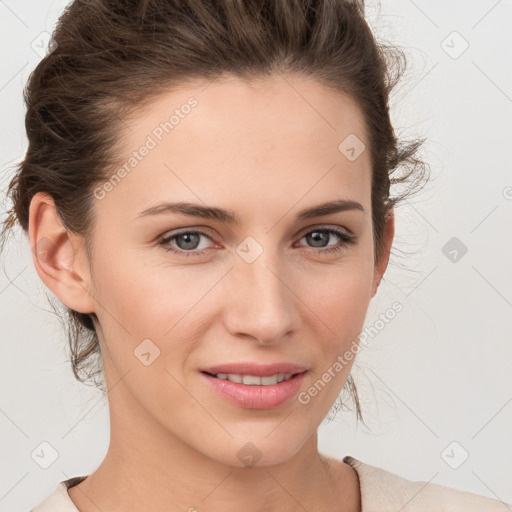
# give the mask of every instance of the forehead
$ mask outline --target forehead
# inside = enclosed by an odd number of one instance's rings
[[[356,141],[358,153],[367,143],[364,119],[359,107],[350,97],[327,88],[313,80],[286,75],[279,75],[253,82],[245,82],[231,76],[210,82],[197,82],[158,95],[126,121],[117,169],[125,166],[122,178],[109,194],[109,201],[121,201],[125,209],[128,196],[131,209],[143,210],[156,200],[171,199],[201,201],[208,204],[230,201],[233,210],[238,202],[256,208],[250,201],[258,190],[269,201],[281,200],[281,206],[291,205],[307,194],[308,201],[332,199],[352,194],[362,203],[369,194],[370,178],[369,152],[365,150],[355,159],[347,158],[344,141]]]

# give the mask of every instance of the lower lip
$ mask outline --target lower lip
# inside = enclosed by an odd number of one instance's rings
[[[273,385],[247,385],[217,378],[205,373],[201,373],[201,375],[210,387],[228,401],[246,409],[270,409],[278,407],[293,398],[297,393],[300,388],[305,376],[306,372],[296,374],[289,379]]]

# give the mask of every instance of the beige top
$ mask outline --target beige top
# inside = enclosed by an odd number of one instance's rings
[[[364,463],[350,456],[345,456],[342,461],[355,468],[359,478],[361,493],[362,512],[504,512],[510,509],[510,505],[497,500],[427,482],[414,482],[382,469]],[[53,492],[30,512],[79,512],[71,500],[66,489],[76,485],[87,477],[81,475],[59,483]]]

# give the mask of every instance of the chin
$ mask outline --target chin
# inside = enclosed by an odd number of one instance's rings
[[[228,444],[221,447],[221,451],[211,455],[216,459],[226,465],[242,468],[263,467],[277,465],[285,463],[291,459],[297,454],[309,437],[306,433],[303,437],[291,438],[289,432],[285,430],[284,424],[276,428],[283,429],[283,434],[277,435],[275,431],[272,433],[278,423],[274,423],[270,428],[262,429],[256,434],[245,433],[240,436],[236,436],[228,442]]]

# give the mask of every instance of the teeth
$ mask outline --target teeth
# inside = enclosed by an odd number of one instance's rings
[[[232,374],[226,374],[220,373],[215,375],[218,379],[229,380],[238,383],[242,383],[246,385],[274,385],[283,381],[291,378],[293,374],[278,374],[271,376],[266,376],[264,377],[248,375]]]
[[[261,385],[261,377],[248,375],[243,375],[242,380],[243,384],[250,385]],[[230,374],[228,378],[229,378],[233,377]]]

